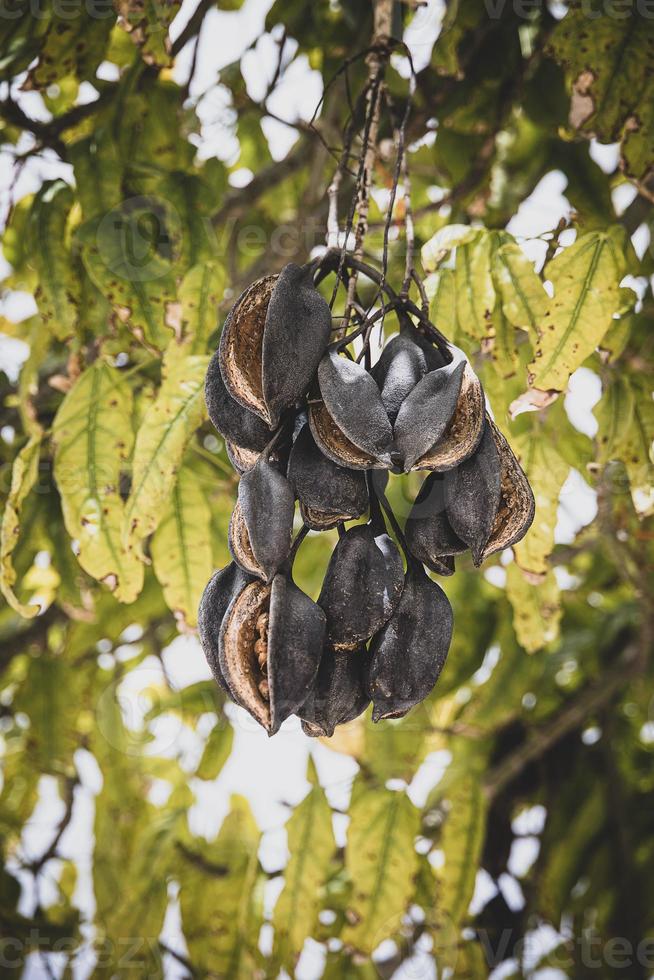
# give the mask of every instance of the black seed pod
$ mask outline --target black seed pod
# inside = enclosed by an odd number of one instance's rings
[[[513,545],[523,538],[534,520],[535,506],[534,496],[528,480],[505,438],[493,421],[489,418],[486,423],[490,428],[500,462],[501,498],[490,536],[481,556],[482,561],[491,555]]]
[[[390,466],[390,451],[392,443],[392,428],[377,385],[371,375],[360,365],[344,356],[340,356],[332,347],[323,357],[318,368],[318,377],[322,398],[329,415],[346,438],[356,447],[375,460],[377,465]]]
[[[394,427],[394,451],[400,456],[404,470],[408,472],[425,453],[441,439],[456,411],[467,361],[464,354],[457,348],[451,347],[453,358],[449,364],[427,373],[415,386],[400,405]]]
[[[318,448],[311,434],[309,425],[305,423],[295,441],[290,456],[288,470],[288,479],[300,503],[300,509],[305,524],[316,531],[335,527],[340,522],[360,517],[368,507],[368,493],[365,475],[361,472],[341,467],[325,456]]]
[[[323,652],[317,677],[312,692],[307,700],[297,713],[302,721],[303,732],[312,737],[331,737],[337,725],[345,724],[359,716],[367,707],[370,701],[364,686],[370,656],[364,645],[352,651],[339,651],[327,646]]]
[[[205,587],[201,600],[198,613],[198,633],[205,656],[215,679],[226,693],[231,693],[221,669],[219,659],[219,648],[220,630],[225,613],[231,601],[253,579],[240,568],[234,561],[224,568],[216,572]]]
[[[304,703],[315,682],[325,637],[325,617],[322,610],[284,574],[277,574],[270,585],[254,580],[235,596],[225,613],[220,634],[220,667],[236,702],[243,707],[272,735],[278,731],[282,723]]]
[[[205,398],[210,419],[217,430],[225,439],[242,449],[259,453],[266,447],[271,437],[270,430],[260,417],[244,407],[229,394],[220,370],[220,356],[217,351],[210,361],[205,380]]]
[[[474,455],[446,475],[445,484],[445,498],[448,520],[456,535],[469,546],[476,566],[483,560],[484,551],[493,529],[501,498],[501,472],[500,461],[490,424],[486,424],[481,441]]]
[[[260,455],[258,452],[243,448],[232,442],[226,440],[225,443],[226,452],[229,460],[234,469],[240,474],[246,473],[254,467]]]
[[[479,443],[483,432],[485,413],[485,401],[481,383],[466,360],[455,411],[441,436],[430,449],[414,462],[413,469],[424,469],[440,472],[446,471],[456,466],[473,454]]]
[[[382,402],[391,423],[395,422],[402,403],[428,371],[426,355],[413,338],[414,331],[405,330],[390,340],[383,350],[371,373],[380,390]]]
[[[390,618],[401,596],[403,584],[403,567],[399,552],[389,536],[368,524],[351,527],[338,542],[329,563],[318,602],[326,613],[329,642],[339,649],[351,648],[368,639]]]
[[[444,486],[444,475],[432,472],[423,483],[407,519],[404,531],[407,545],[412,555],[432,570],[443,575],[453,574],[454,562],[452,556],[463,553],[468,547],[456,534],[451,526],[446,513]]]
[[[220,367],[228,391],[241,405],[260,416],[272,430],[278,425],[281,413],[305,394],[329,339],[331,330],[331,312],[328,304],[314,287],[311,269],[290,263],[276,276],[269,276],[254,283],[240,296],[226,320],[219,347]]]
[[[253,468],[242,476],[238,490],[238,499],[230,522],[229,535],[229,546],[235,560],[249,573],[270,582],[288,556],[291,544],[294,510],[294,495],[288,480],[269,462],[262,455]]]
[[[361,470],[367,470],[381,466],[379,461],[373,456],[353,444],[340,429],[329,413],[323,401],[317,401],[309,406],[309,422],[312,434],[316,443],[324,455],[340,466],[347,468]]]
[[[453,617],[450,604],[443,590],[425,574],[421,566],[411,563],[407,571],[401,600],[393,616],[371,642],[370,651],[371,657],[367,680],[367,692],[373,702],[373,721],[401,717],[428,695],[438,679],[446,659],[452,635]]]

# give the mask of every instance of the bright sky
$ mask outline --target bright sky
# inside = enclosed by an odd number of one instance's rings
[[[214,837],[227,810],[232,792],[248,797],[264,835],[260,855],[264,868],[272,872],[285,863],[287,804],[296,804],[307,790],[305,775],[309,752],[313,753],[321,781],[333,805],[346,807],[356,765],[351,759],[305,737],[293,718],[270,740],[241,708],[228,709],[235,731],[235,746],[229,761],[213,785],[198,781],[193,787],[199,798],[190,815],[192,830],[209,838]],[[197,154],[204,159],[215,155],[233,164],[239,146],[229,126],[230,117],[226,91],[215,84],[219,69],[234,61],[261,33],[271,0],[247,0],[237,12],[213,10],[206,16],[191,97],[197,99],[202,128]],[[75,902],[88,914],[93,906],[91,867],[94,798],[103,780],[93,757],[80,749],[76,758],[82,778],[72,821],[62,838],[62,852],[77,862],[80,873]],[[523,821],[507,872],[496,884],[482,871],[473,903],[478,909],[501,888],[510,904],[523,902],[519,880],[536,858],[538,847],[537,833],[544,817],[538,807],[519,818]],[[548,173],[508,225],[511,233],[527,239],[555,227],[560,217],[570,211],[562,172]],[[321,77],[300,57],[287,72],[268,104],[281,119],[310,119],[321,93]],[[595,495],[579,473],[573,473],[563,489],[556,537],[559,542],[571,541],[579,527],[591,521],[596,511]],[[63,807],[51,777],[42,777],[39,805],[25,828],[22,845],[26,857],[37,856],[49,842]],[[181,687],[210,675],[197,639],[180,637],[164,652],[167,674]],[[597,427],[591,411],[600,394],[599,378],[583,367],[573,376],[565,405],[577,429],[592,435]],[[152,657],[127,675],[119,694],[130,722],[136,725],[149,706],[147,688],[162,683],[158,662]],[[427,63],[445,9],[442,0],[431,0],[417,15],[406,36],[418,68]],[[264,36],[243,60],[243,70],[251,96],[261,99],[276,64],[277,46],[273,38]],[[190,763],[201,751],[201,738],[173,719],[157,722],[154,754],[181,752]],[[12,192],[14,200],[36,190],[43,180],[58,176],[72,182],[72,169],[56,160],[29,160]],[[428,758],[408,788],[411,798],[420,806],[442,775],[448,763],[446,752]],[[269,119],[263,123],[274,159],[283,157],[294,140],[294,129]],[[307,943],[297,973],[300,980],[315,980],[322,974],[323,953],[315,943]],[[34,312],[33,300],[24,294],[9,294],[0,304],[0,313],[17,321]],[[22,344],[0,336],[0,362],[15,373],[26,352]],[[432,964],[423,950],[396,975],[421,980],[434,976]],[[185,952],[176,903],[172,901],[163,936],[168,945]],[[0,216],[6,215],[13,158],[4,152],[0,156]],[[531,937],[533,963],[557,937],[551,929],[534,928]],[[29,114],[47,119],[47,113],[38,93],[14,93]],[[596,161],[608,170],[615,166],[616,147],[593,147]],[[196,0],[185,0],[171,32],[176,37],[195,8]],[[185,83],[192,55],[187,45],[175,65],[175,78]],[[93,956],[79,958],[74,969],[75,980],[91,975]],[[27,978],[43,977],[43,966],[37,956],[31,956]],[[339,843],[344,843],[347,818],[336,815],[335,830]],[[629,187],[617,191],[616,204],[621,211],[629,204]],[[33,910],[34,896],[26,890],[20,909],[28,915]],[[271,882],[265,897],[270,908],[279,891],[280,882]],[[166,964],[169,979],[184,975],[172,959]],[[540,243],[525,242],[525,251],[538,260]],[[509,974],[516,966],[512,963],[493,972],[493,980]],[[128,660],[138,649],[125,643],[120,655]],[[556,971],[539,971],[538,980],[564,976]],[[495,584],[502,585],[502,569],[495,569],[489,577]],[[84,85],[81,101],[95,97],[92,86]],[[153,787],[153,800],[165,793],[165,784]],[[234,182],[246,183],[250,174],[239,172]],[[208,716],[199,731],[205,735],[212,722]],[[103,66],[101,74],[110,78],[112,66]],[[640,248],[649,244],[640,232]],[[296,48],[288,43],[289,56]]]

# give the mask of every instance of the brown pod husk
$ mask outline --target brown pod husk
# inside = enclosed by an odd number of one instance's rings
[[[252,469],[243,475],[239,484],[237,504],[234,509],[229,529],[229,544],[232,555],[245,571],[270,582],[288,556],[291,545],[295,497],[288,480],[269,462],[262,455]]]
[[[444,475],[432,472],[424,481],[406,521],[404,532],[407,546],[414,557],[432,570],[442,575],[451,575],[454,570],[453,556],[465,552],[468,547],[455,533],[447,517],[444,490]]]
[[[246,473],[255,467],[261,453],[243,448],[232,442],[225,440],[225,447],[228,458],[234,469],[240,474]]]
[[[440,439],[413,464],[413,469],[424,469],[439,472],[450,470],[471,456],[475,451],[480,441],[483,432],[485,413],[485,401],[481,383],[467,361],[463,373],[460,390],[455,411]]]
[[[335,548],[329,563],[318,602],[327,615],[328,641],[338,649],[348,649],[368,640],[392,615],[401,596],[403,584],[403,571],[402,560],[396,546],[388,535],[377,530],[370,524],[351,527],[340,539]]]
[[[515,544],[524,537],[533,522],[535,511],[535,500],[527,478],[504,436],[494,422],[489,417],[487,424],[490,429],[500,461],[501,499],[490,536],[481,556],[482,561],[491,555]]]
[[[370,656],[364,645],[353,651],[338,651],[329,646],[324,649],[315,683],[308,699],[297,712],[298,716],[302,721],[302,730],[310,737],[331,737],[337,725],[345,724],[355,719],[365,711],[370,701],[365,689],[365,680]]]
[[[375,381],[365,368],[345,356],[340,356],[335,348],[331,348],[325,353],[318,366],[318,379],[322,398],[330,416],[344,435],[350,442],[383,466],[391,466],[390,453],[393,435],[391,425]]]
[[[282,412],[305,394],[329,339],[331,330],[331,312],[329,306],[314,287],[311,269],[290,263],[276,276],[269,276],[255,282],[242,293],[226,319],[219,347],[220,370],[230,395],[244,407],[258,415],[272,430],[277,426]]]
[[[220,667],[219,652],[220,630],[225,613],[234,596],[241,592],[244,587],[252,581],[251,577],[233,561],[228,565],[214,574],[205,588],[201,599],[198,614],[198,631],[202,648],[215,680],[226,693],[231,694],[229,687]]]
[[[205,380],[205,399],[210,420],[221,435],[242,450],[247,450],[258,454],[266,447],[271,437],[270,430],[260,417],[247,409],[230,395],[220,371],[220,355],[217,351],[210,361]]]
[[[311,404],[309,408],[309,422],[312,434],[316,443],[323,454],[338,465],[349,469],[366,470],[379,468],[383,465],[373,456],[354,445],[344,434],[329,413],[324,403],[320,400]]]
[[[282,723],[304,703],[315,682],[325,635],[325,617],[323,611],[284,574],[277,574],[271,584],[253,581],[234,597],[225,614],[220,633],[220,667],[235,701],[243,707],[272,735],[278,731]]]
[[[415,465],[417,460],[423,456],[442,438],[456,411],[467,361],[462,351],[451,346],[452,359],[450,363],[427,373],[412,389],[400,406],[394,426],[394,461],[408,473]]]
[[[288,465],[288,480],[300,503],[301,513],[305,524],[315,530],[323,530],[335,527],[339,522],[359,518],[368,508],[368,491],[365,477],[362,472],[344,468],[327,458],[320,450],[313,439],[309,424],[305,423],[294,442]]]
[[[402,717],[431,692],[443,668],[451,642],[453,619],[450,603],[441,588],[427,576],[421,566],[411,563],[407,569],[402,597],[393,616],[373,639],[370,646],[370,662],[367,675],[367,692],[373,702],[373,721]]]
[[[428,366],[425,354],[414,338],[415,331],[406,329],[391,339],[384,348],[379,359],[372,369],[371,374],[380,390],[382,402],[390,422],[394,424],[401,406],[405,399],[427,372]]]
[[[456,535],[470,548],[475,565],[480,565],[495,523],[501,500],[501,464],[490,423],[486,423],[481,441],[475,453],[454,470],[447,472],[444,482],[447,518]]]

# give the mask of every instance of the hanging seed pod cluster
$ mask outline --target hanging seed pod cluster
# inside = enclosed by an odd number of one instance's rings
[[[534,500],[526,478],[503,435],[487,413],[482,387],[469,362],[406,296],[397,296],[376,271],[344,253],[329,249],[319,261],[306,266],[287,265],[280,274],[256,281],[239,297],[226,321],[205,381],[208,412],[241,479],[228,532],[233,563],[213,575],[200,606],[199,629],[204,650],[218,684],[272,735],[290,715],[297,714],[307,735],[329,735],[372,705],[373,720],[401,717],[431,693],[446,660],[453,627],[452,609],[443,590],[427,572],[451,576],[456,556],[469,550],[475,565],[521,539],[533,520]],[[316,603],[293,580],[293,560],[307,533],[337,528],[339,534]],[[382,304],[366,308],[350,293],[355,329],[339,324],[316,285],[334,271],[344,284],[353,271],[368,276],[377,286]],[[402,529],[384,494],[389,475],[421,470],[426,475]],[[374,327],[392,313],[399,328],[371,364],[370,339]],[[361,349],[358,359],[353,352],[357,338]]]

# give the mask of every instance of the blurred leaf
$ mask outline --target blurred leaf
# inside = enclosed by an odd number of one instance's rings
[[[349,923],[343,933],[343,941],[351,944],[364,953],[371,954],[378,945],[398,928],[413,891],[413,879],[417,870],[418,858],[414,848],[414,840],[419,828],[419,812],[404,793],[380,789],[370,790],[361,782],[354,789],[350,812],[350,820],[346,853],[346,868],[353,883],[353,891],[350,902]]]
[[[116,6],[124,27],[140,50],[144,61],[148,64],[166,68],[171,62],[170,45],[168,35],[168,28],[180,9],[181,0],[150,0],[144,3],[139,0],[117,0]]]
[[[559,588],[552,569],[548,571],[542,580],[531,583],[519,566],[514,562],[507,567],[506,591],[514,612],[514,626],[519,643],[529,653],[535,652],[554,641],[558,636],[561,616]]]
[[[646,516],[654,512],[654,402],[651,384],[615,375],[611,380],[595,410],[599,426],[597,437],[599,461],[604,464],[611,460],[621,460],[624,464],[628,475],[634,507],[639,515]]]
[[[560,492],[570,472],[570,467],[561,456],[553,442],[536,429],[515,438],[512,445],[528,478],[534,494],[536,505],[534,521],[527,534],[514,548],[517,563],[523,570],[536,574],[546,573],[548,566],[547,559],[553,549]]]
[[[12,468],[11,485],[8,498],[5,502],[0,533],[0,588],[7,602],[21,615],[30,618],[37,615],[40,608],[38,604],[22,603],[16,595],[14,588],[17,577],[12,561],[12,557],[20,532],[21,509],[25,499],[37,481],[40,450],[42,437],[40,432],[33,435],[17,455]]]
[[[133,437],[131,422],[132,397],[130,389],[118,370],[98,359],[77,380],[60,405],[53,423],[54,475],[61,496],[65,523],[70,537],[79,542],[79,562],[88,574],[108,585],[120,601],[133,602],[143,584],[143,567],[131,545],[125,547],[121,541],[124,507],[119,491],[121,471],[130,454]]]
[[[504,242],[493,252],[493,279],[500,296],[504,316],[515,326],[524,328],[536,332],[541,322],[548,312],[550,301],[541,281],[535,271],[532,263],[517,244],[513,242]]]
[[[485,832],[486,804],[480,781],[474,775],[459,779],[448,795],[449,807],[440,838],[440,847],[444,856],[444,865],[437,871],[438,905],[450,928],[455,928],[465,920],[474,890],[477,869]]]
[[[58,339],[66,339],[75,332],[78,304],[78,287],[72,272],[71,253],[65,242],[67,221],[73,202],[73,192],[61,179],[44,183],[35,197],[29,216],[30,262],[37,271],[39,282],[35,295],[41,316]]]
[[[233,728],[227,723],[222,722],[220,718],[218,722],[212,729],[207,738],[199,765],[195,773],[196,777],[205,780],[215,780],[229,757],[233,746]]]
[[[182,336],[192,342],[188,351],[193,354],[203,354],[207,352],[209,337],[217,327],[217,311],[224,295],[226,283],[226,276],[223,268],[215,262],[205,262],[194,266],[186,273],[178,290],[178,300],[181,305],[181,322]]]

